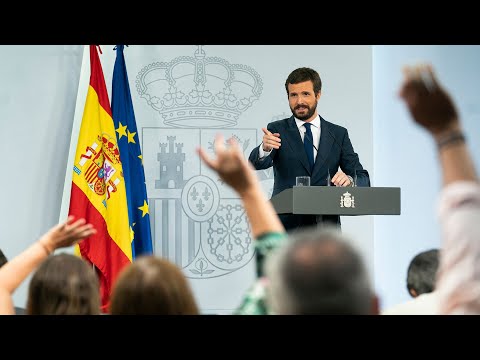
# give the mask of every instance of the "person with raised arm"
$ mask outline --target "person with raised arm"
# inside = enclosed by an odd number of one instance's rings
[[[74,216],[69,216],[67,220],[53,227],[25,250],[21,253],[3,265],[0,269],[0,314],[14,314],[15,312],[11,296],[17,288],[27,277],[31,273],[51,255],[56,249],[68,247],[73,245],[85,238],[90,236],[96,232],[92,224],[87,224],[84,218],[75,220]]]
[[[400,90],[400,96],[404,101],[414,121],[431,135],[436,147],[443,180],[443,186],[439,197],[438,210],[443,238],[438,273],[436,283],[436,291],[438,295],[438,314],[480,314],[480,273],[478,269],[480,265],[480,229],[477,225],[480,221],[480,187],[473,162],[466,143],[466,137],[460,121],[456,107],[450,96],[437,79],[430,65],[421,65],[406,67],[404,71],[405,78]]]

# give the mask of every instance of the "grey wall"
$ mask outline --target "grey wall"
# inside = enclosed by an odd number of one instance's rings
[[[1,231],[0,246],[9,259],[17,255],[48,229],[58,222],[69,145],[83,49],[83,46],[0,46],[0,133],[2,137],[0,144],[0,152],[2,156],[2,169],[0,179],[1,198],[0,205],[0,227]],[[27,281],[14,293],[14,301],[17,306],[25,306]]]

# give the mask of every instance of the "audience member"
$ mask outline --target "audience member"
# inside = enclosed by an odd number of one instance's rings
[[[378,302],[370,283],[367,271],[359,252],[350,245],[351,242],[336,229],[311,229],[295,233],[287,244],[268,257],[266,261],[266,275],[269,280],[269,287],[267,293],[267,302],[271,307],[272,311],[279,314],[291,314],[312,315],[316,314],[335,315],[359,315],[378,314]]]
[[[410,295],[415,298],[425,293],[431,293],[435,288],[435,281],[439,263],[439,249],[432,249],[430,250],[421,252],[412,259],[407,270],[407,288]]]
[[[99,283],[98,278],[93,268],[86,261],[79,257],[71,254],[61,253],[47,258],[39,267],[35,272],[30,282],[28,292],[26,312],[27,315],[98,315],[100,312],[100,302]]]
[[[439,314],[480,314],[480,273],[478,269],[480,265],[480,228],[477,226],[480,220],[480,187],[471,156],[466,144],[466,140],[456,108],[448,93],[439,83],[430,66],[420,65],[413,67],[405,67],[405,79],[400,90],[400,96],[404,101],[414,121],[428,132],[435,142],[443,178],[443,188],[440,194],[438,208],[443,239],[440,255],[440,261],[436,284]]]
[[[8,262],[8,260],[7,258],[1,249],[0,251],[0,268]],[[15,306],[15,315],[23,315],[25,314],[25,310],[24,308]]]
[[[0,250],[0,267],[1,267],[5,264],[6,264],[8,260],[7,258],[1,249]]]
[[[266,292],[268,285],[268,280],[265,276],[261,276],[247,290],[244,295],[239,306],[233,311],[233,315],[272,315],[274,314],[266,304]]]
[[[288,236],[273,207],[264,194],[253,167],[244,157],[236,141],[230,138],[227,148],[224,143],[224,137],[219,134],[215,140],[215,149],[216,159],[210,158],[202,147],[197,150],[200,157],[205,164],[218,173],[222,180],[234,189],[239,195],[244,206],[253,236],[256,240],[254,244],[257,252],[257,274],[259,278],[246,292],[239,307],[235,310],[233,314],[246,315],[261,315],[272,314],[265,302],[266,290],[268,279],[263,276],[264,258],[271,250],[282,244]]]
[[[407,288],[408,292],[413,299],[403,303],[394,306],[382,312],[383,315],[432,315],[437,313],[437,295],[435,291],[435,286],[436,276],[439,264],[439,249],[432,249],[430,250],[421,252],[414,257],[409,264],[407,272]]]
[[[79,219],[75,221],[73,216],[69,216],[66,221],[53,227],[37,241],[0,268],[0,314],[14,314],[14,308],[12,300],[12,294],[31,272],[37,268],[42,262],[46,260],[53,251],[57,249],[71,246],[83,239],[95,233],[96,231],[91,224],[86,224],[85,219]],[[50,301],[55,303],[57,299],[51,297]]]
[[[110,314],[115,315],[197,315],[199,312],[193,293],[189,285],[188,281],[179,267],[167,260],[153,256],[144,256],[138,258],[131,264],[124,268],[119,275],[113,287],[111,301]]]

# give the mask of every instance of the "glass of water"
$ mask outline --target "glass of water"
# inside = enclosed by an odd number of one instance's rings
[[[296,186],[310,186],[310,177],[308,176],[297,176],[296,179]]]

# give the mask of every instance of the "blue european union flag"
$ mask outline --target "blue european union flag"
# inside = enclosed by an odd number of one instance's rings
[[[153,250],[148,203],[145,181],[145,176],[141,151],[131,95],[124,56],[124,45],[117,45],[116,48],[117,53],[114,67],[112,83],[112,99],[111,104],[113,121],[114,121],[126,187],[126,191],[130,226],[130,237],[132,241],[132,254],[133,258],[142,255],[152,254]]]

